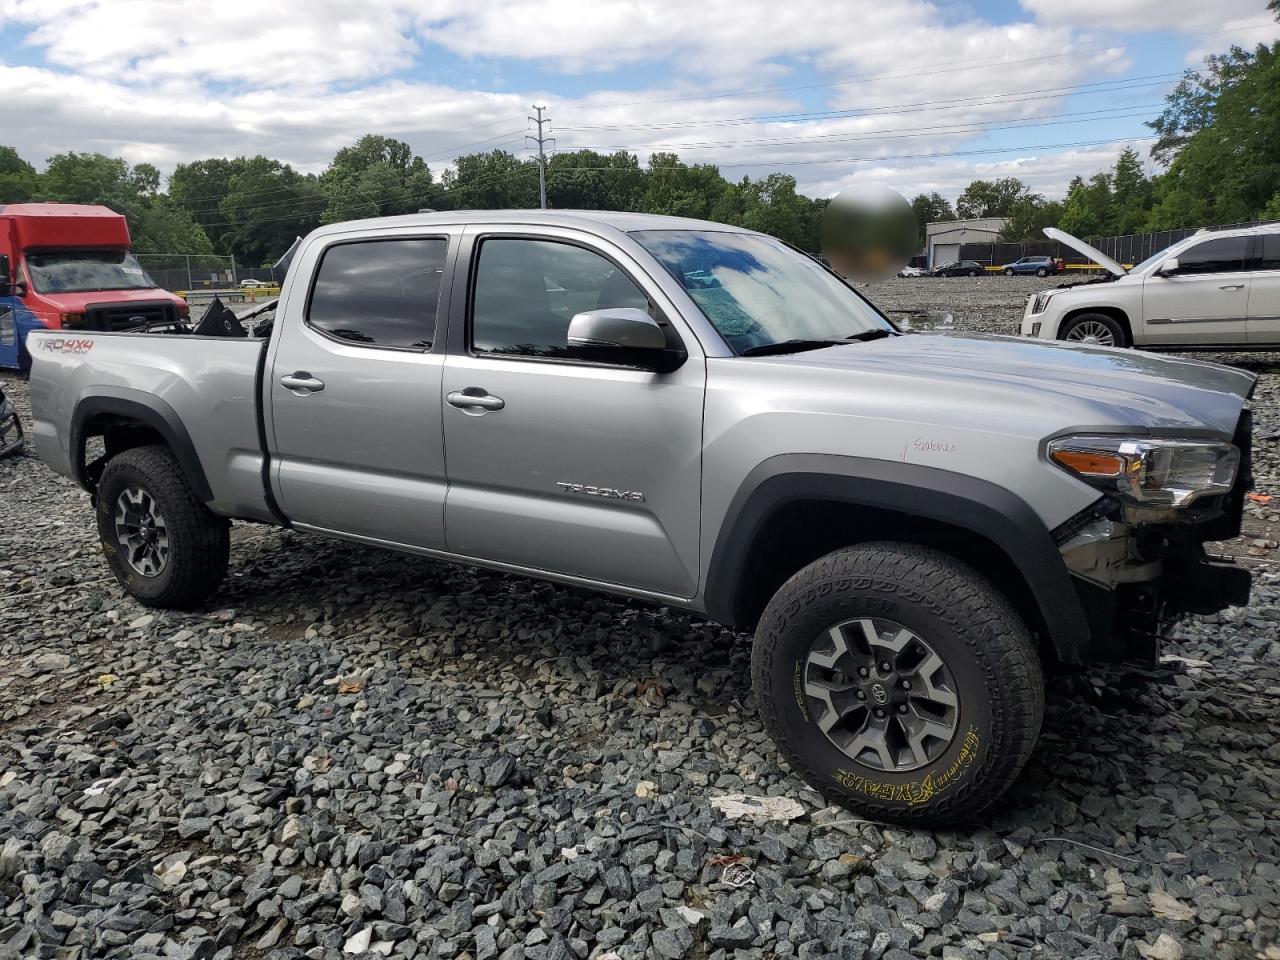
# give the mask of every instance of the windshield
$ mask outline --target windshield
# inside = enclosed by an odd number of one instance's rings
[[[1129,269],[1128,273],[1139,273],[1147,267],[1168,258],[1169,252],[1174,244],[1166,247]]]
[[[658,230],[636,232],[631,235],[654,256],[683,287],[736,354],[782,342],[848,339],[874,331],[894,331],[892,325],[847,285],[810,258],[773,239],[759,235],[709,231]]]
[[[156,286],[132,253],[122,250],[60,250],[26,254],[25,259],[29,275],[37,291],[50,294],[107,290],[149,289]]]

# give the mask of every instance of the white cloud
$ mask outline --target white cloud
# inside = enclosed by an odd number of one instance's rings
[[[888,179],[906,193],[928,188],[955,193],[980,170],[1019,169],[1049,193],[1051,178],[1097,169],[1119,149],[1037,155],[913,158],[972,149],[980,124],[1006,124],[1053,115],[1076,86],[1120,78],[1130,66],[1124,49],[1093,29],[1106,17],[1058,17],[1060,5],[1024,0],[1035,19],[999,26],[924,0],[750,2],[746,0],[653,0],[508,0],[504,4],[448,0],[280,0],[268,7],[235,0],[0,0],[0,25],[27,32],[26,47],[42,55],[48,67],[0,66],[0,138],[36,162],[63,150],[97,150],[169,169],[177,162],[208,156],[263,152],[307,170],[321,169],[336,150],[367,131],[404,138],[439,170],[453,146],[505,135],[474,147],[519,149],[529,103],[549,102],[559,148],[674,149],[686,160],[724,164],[730,178],[778,167],[796,175],[803,190],[830,194],[854,177]],[[521,61],[568,74],[589,71],[613,77],[613,88],[570,98],[549,91],[489,92],[408,79],[410,66],[429,67],[440,48],[476,61],[475,77],[511,76]],[[1071,110],[1120,108],[1159,100],[1160,90],[1116,91],[1073,99]],[[1019,128],[1012,143],[1052,143],[1094,139],[1088,124]],[[845,115],[814,116],[802,122],[742,123],[741,118],[792,114],[815,106]],[[658,87],[626,90],[631,74],[651,76],[656,67],[663,79]]]
[[[1280,36],[1280,26],[1259,0],[1115,0],[1078,0],[1068,3],[1057,0],[1020,0],[1020,5],[1042,24],[1084,29],[1102,29],[1135,33],[1158,32],[1205,35],[1210,50],[1219,50],[1236,43],[1268,42]]]

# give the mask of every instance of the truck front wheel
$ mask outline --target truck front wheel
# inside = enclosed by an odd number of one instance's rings
[[[217,589],[226,573],[229,554],[229,522],[209,511],[192,493],[173,454],[164,446],[144,446],[128,449],[112,458],[104,469],[97,490],[97,522],[104,553],[114,576],[129,593],[146,606],[181,609],[198,605]]]
[[[884,542],[863,544],[831,553],[799,571],[776,592],[760,621],[753,647],[753,686],[764,723],[793,769],[830,801],[882,822],[937,825],[960,821],[980,814],[1009,788],[1027,762],[1038,737],[1044,710],[1044,677],[1030,632],[1007,600],[979,573],[940,551],[910,544]]]

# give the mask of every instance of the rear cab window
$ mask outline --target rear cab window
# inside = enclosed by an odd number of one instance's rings
[[[362,346],[419,351],[429,351],[434,344],[448,242],[444,236],[363,240],[337,243],[324,250],[316,275],[307,309],[307,324],[330,338]]]

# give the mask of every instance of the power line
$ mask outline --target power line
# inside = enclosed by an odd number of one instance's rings
[[[953,61],[935,70],[863,75],[825,82],[728,91],[719,93],[677,97],[663,97],[603,104],[597,106],[575,107],[568,103],[559,104],[560,109],[575,111],[598,111],[617,107],[663,103],[674,103],[704,101],[762,94],[865,84],[884,80],[930,76],[973,69],[1001,69],[1007,66],[1079,56],[1084,53],[1099,52],[1115,49],[1116,43],[1090,47],[1071,48],[1058,53],[995,61]],[[1256,21],[1241,23],[1219,30],[1127,42],[1126,47],[1166,44],[1185,39],[1200,39],[1259,26],[1274,25],[1276,21],[1272,17]]]
[[[1171,78],[1179,74],[1155,74],[1073,85],[931,101],[916,101],[898,105],[882,105],[870,108],[856,114],[852,111],[835,111],[845,120],[861,116],[884,117],[949,110],[962,103],[972,106],[997,105],[1013,100],[1020,102],[1052,99],[1067,91],[1085,92],[1091,94],[1115,92],[1159,85],[1164,81],[1144,82],[1153,77]],[[733,118],[718,122],[682,122],[660,125],[637,125],[633,127],[596,127],[562,128],[582,131],[614,129],[625,130],[651,130],[679,129],[691,126],[733,126],[773,122],[764,118]],[[850,142],[878,139],[877,131],[868,131],[866,135],[842,134],[817,135],[802,138],[802,141],[844,137]],[[248,206],[249,211],[307,203],[308,199],[287,198]],[[617,145],[603,149],[643,149],[643,145]],[[768,142],[768,138],[759,138],[758,143]],[[543,142],[552,141],[549,137],[542,136]],[[1115,107],[1110,110],[1130,109],[1126,107]],[[536,141],[540,138],[531,136],[526,139]],[[1010,129],[1016,128],[1016,122],[1011,122]],[[541,162],[545,171],[545,157]],[[539,118],[529,117],[534,123]],[[549,124],[545,116],[542,123]],[[698,146],[687,149],[704,149]]]
[[[966,104],[975,106],[998,105],[1011,101],[1050,99],[1068,93],[1090,95],[1120,92],[1161,85],[1181,74],[1163,73],[1082,84],[955,98],[929,100],[841,110],[699,120],[688,120],[635,124],[564,126],[560,130],[575,132],[636,129],[657,130],[696,127],[772,123],[797,123],[826,118],[849,118],[890,114],[924,112]]]
[[[738,140],[681,142],[647,141],[637,144],[610,144],[574,148],[594,150],[598,152],[617,150],[638,151],[642,148],[658,148],[665,150],[730,149],[779,144],[839,143],[899,139],[908,137],[935,136],[969,133],[979,133],[1028,127],[1066,125],[1103,120],[1126,119],[1149,116],[1149,109],[1160,104],[1144,104],[1133,106],[1055,115],[1045,118],[1028,118],[1000,123],[994,121],[963,124],[947,124],[869,131],[857,134],[844,133]],[[1081,119],[1058,119],[1063,117],[1077,117]]]

